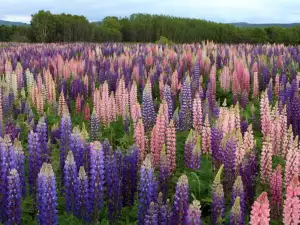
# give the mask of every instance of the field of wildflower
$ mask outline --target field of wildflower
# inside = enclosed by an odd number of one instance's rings
[[[0,50],[0,224],[9,225],[29,224],[52,225],[100,224],[123,225],[224,225],[266,225],[271,224],[300,225],[300,153],[298,136],[300,132],[300,46],[229,44],[204,43],[175,45],[106,43],[102,44],[75,43],[71,44],[6,44]]]

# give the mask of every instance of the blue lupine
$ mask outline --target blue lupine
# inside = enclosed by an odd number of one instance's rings
[[[40,144],[39,139],[39,135],[36,133],[32,131],[31,130],[28,136],[28,145],[29,161],[28,166],[29,170],[28,171],[28,175],[29,189],[31,193],[34,193],[36,189],[36,180],[38,176],[39,171],[42,165],[42,156]]]
[[[223,186],[221,182],[221,175],[223,171],[224,166],[222,165],[219,169],[217,174],[214,180],[212,187],[212,196],[211,215],[211,221],[212,225],[219,225],[223,224],[223,220],[225,215],[225,203]]]
[[[159,181],[159,185],[160,191],[163,195],[166,199],[166,197],[168,193],[168,186],[169,170],[168,163],[166,155],[165,145],[163,145],[163,148],[161,152],[160,159],[159,176],[158,175]]]
[[[82,218],[87,222],[91,221],[90,220],[89,216],[90,206],[88,187],[88,178],[85,171],[83,166],[81,166],[79,170],[79,171],[76,183],[75,192],[76,190],[75,199],[75,214],[78,218]]]
[[[116,152],[110,152],[110,153],[107,157],[106,165],[105,169],[106,177],[106,183],[108,207],[108,218],[111,223],[117,221],[120,216],[120,212],[122,207],[122,176],[121,172],[122,168],[122,154],[121,150],[117,150]]]
[[[99,118],[97,117],[95,109],[94,109],[91,116],[90,125],[90,135],[91,141],[94,141],[99,140]]]
[[[239,197],[240,211],[241,220],[240,225],[242,225],[244,224],[245,206],[245,195],[242,180],[241,176],[238,176],[235,181],[233,187],[232,191],[232,195],[231,202],[232,206],[234,205],[237,197]]]
[[[90,171],[89,175],[90,179],[89,186],[89,195],[91,207],[91,212],[93,215],[93,219],[96,220],[98,219],[98,214],[101,209],[103,204],[104,184],[104,158],[103,149],[101,144],[99,141],[95,141],[90,144]]]
[[[145,217],[145,219],[144,224],[147,225],[158,225],[158,221],[157,206],[154,202],[151,202],[147,213]]]
[[[190,204],[188,211],[188,213],[185,221],[185,225],[200,225],[202,224],[201,217],[201,206],[199,201],[198,200],[194,200],[192,204]]]
[[[77,168],[84,165],[85,158],[84,157],[84,151],[85,153],[84,145],[79,127],[77,126],[78,127],[74,127],[73,131],[70,138],[70,148],[73,153],[74,158],[76,163]]]
[[[25,171],[25,156],[24,151],[22,147],[21,142],[16,139],[15,138],[14,144],[14,148],[16,160],[16,168],[19,175],[20,180],[20,184],[22,188],[22,195],[25,196],[26,194],[26,188]]]
[[[66,206],[66,211],[69,213],[74,213],[75,211],[75,195],[76,193],[75,186],[77,175],[77,170],[76,165],[72,151],[69,151],[67,156],[66,159],[64,167],[64,190]]]
[[[9,174],[8,179],[8,193],[7,202],[5,206],[6,216],[7,216],[7,220],[4,224],[11,225],[17,225],[21,224],[21,196],[22,198],[21,189],[21,184],[20,180],[19,175],[16,169],[12,169]]]
[[[180,130],[190,130],[192,127],[192,104],[191,85],[190,78],[191,77],[187,76],[183,84],[182,93],[180,104],[179,119],[179,126]]]
[[[171,120],[173,117],[173,102],[171,93],[171,89],[169,85],[166,84],[164,87],[164,98],[166,101],[168,105],[168,111],[169,119]]]
[[[151,163],[151,156],[147,155],[141,167],[140,172],[139,196],[138,224],[141,225],[145,224],[145,217],[149,209],[150,203],[156,199],[157,195],[156,190],[157,186],[156,188],[157,183],[156,183],[154,174],[154,170]]]
[[[138,150],[137,146],[134,145],[128,149],[127,150],[124,156],[123,163],[123,167],[122,171],[123,173],[122,177],[123,179],[122,183],[123,197],[123,205],[126,206],[133,206],[134,202],[134,196],[137,190],[137,183],[138,163]]]
[[[58,223],[57,199],[56,187],[56,183],[54,173],[51,164],[43,163],[42,167],[39,173],[37,180],[37,197],[38,219],[38,223],[41,225],[57,225]]]
[[[45,162],[50,158],[50,152],[49,154],[47,146],[48,136],[48,127],[44,117],[41,117],[39,120],[36,130],[37,134],[38,132],[40,146],[41,150],[42,157],[42,161]]]
[[[185,219],[187,215],[188,209],[189,188],[188,183],[188,179],[186,175],[182,175],[179,179],[176,185],[176,190],[174,196],[173,210],[172,212],[173,216],[172,220],[172,224],[177,225],[185,224],[184,223]]]
[[[143,123],[145,126],[145,130],[147,131],[151,131],[155,123],[156,117],[154,109],[154,107],[151,90],[148,85],[146,85],[143,92],[142,101],[142,115]]]
[[[240,225],[244,224],[244,220],[242,214],[240,197],[238,195],[235,200],[230,213],[230,218],[229,225]]]
[[[70,147],[70,140],[72,127],[70,115],[66,113],[64,113],[61,119],[60,124],[60,170],[63,171],[64,171],[64,166],[67,155],[69,150],[71,150]],[[64,178],[64,174],[62,171],[61,176],[61,186],[63,186]],[[63,190],[62,188],[61,191]]]

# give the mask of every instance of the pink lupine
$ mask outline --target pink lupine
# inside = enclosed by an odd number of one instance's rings
[[[143,119],[140,119],[137,124],[134,130],[134,134],[135,144],[138,146],[139,150],[139,157],[141,161],[144,160],[145,154],[145,135],[144,126],[142,120]]]
[[[87,94],[89,90],[88,86],[89,88],[89,79],[87,74],[85,74],[84,78],[83,82],[84,80],[84,84],[86,91]]]
[[[285,159],[286,158],[288,150],[292,148],[293,144],[293,134],[292,125],[290,125],[288,131],[283,134],[282,151],[282,155]]]
[[[196,132],[198,132],[198,134],[201,134],[202,130],[202,105],[200,97],[198,93],[197,93],[195,98],[193,102],[193,126]]]
[[[240,109],[238,101],[236,105],[235,105],[233,113],[234,117],[234,128],[237,130],[241,129],[240,128],[241,121],[240,116]]]
[[[131,109],[132,111],[131,110],[131,115],[134,125],[135,125],[142,116],[141,112],[141,108],[140,104],[136,101],[133,105]]]
[[[134,80],[131,86],[129,98],[129,104],[130,114],[133,119],[133,116],[134,112],[133,112],[135,105],[137,101],[137,86],[135,81]]]
[[[270,212],[269,203],[268,199],[267,192],[263,192],[256,200],[253,204],[252,207],[250,220],[250,224],[253,225],[269,225],[270,219]]]
[[[167,129],[166,135],[167,151],[167,155],[168,165],[171,173],[172,172],[176,169],[176,133],[174,124],[173,120],[171,120],[169,125]]]
[[[230,89],[230,84],[231,80],[230,77],[230,72],[228,67],[227,66],[223,66],[225,67],[223,68],[220,76],[220,84],[221,88],[225,91],[229,91]]]
[[[265,184],[267,184],[271,174],[272,170],[272,164],[273,148],[272,143],[268,135],[267,138],[263,141],[262,148],[260,163],[260,174],[261,182]]]
[[[81,112],[81,95],[80,97],[79,93],[76,99],[76,112],[79,113]]]
[[[155,153],[153,158],[154,162],[154,165],[158,165],[159,161],[160,161],[159,159],[162,147],[164,145],[165,141],[166,131],[165,116],[163,110],[163,105],[160,106],[160,107],[156,121],[156,125],[155,144]]]
[[[267,135],[270,131],[270,125],[271,127],[270,121],[271,123],[269,103],[268,97],[266,92],[263,92],[261,96],[260,104],[261,120],[261,127],[263,135],[263,136],[267,136]]]
[[[273,122],[274,135],[273,147],[274,149],[274,155],[279,155],[280,153],[281,142],[283,134],[282,133],[282,128],[281,130],[282,126],[281,125],[279,116],[277,116]]]
[[[116,99],[117,111],[124,117],[125,117],[126,111],[126,105],[128,105],[128,93],[125,87],[125,83],[123,75],[122,78],[119,80],[118,85],[116,92]]]
[[[254,147],[254,137],[253,133],[252,124],[250,124],[247,129],[248,130],[244,133],[243,144],[245,149],[248,150],[248,149],[252,150]]]
[[[63,90],[62,89],[59,97],[58,113],[58,115],[62,116],[64,111],[65,111],[66,105],[66,103]]]
[[[259,91],[258,76],[258,72],[256,72],[258,71],[254,72],[253,77],[253,93],[252,97],[254,98],[258,96],[259,95]]]
[[[210,83],[212,88],[211,92],[212,90],[212,97],[213,95],[215,99],[216,93],[216,65],[214,64],[211,69],[210,74]]]
[[[279,74],[276,74],[275,83],[275,95],[278,96],[279,94],[280,80]]]
[[[109,93],[108,84],[106,80],[102,86],[101,100],[99,105],[100,107],[100,112],[99,110],[100,116],[100,118],[104,124],[108,124],[108,115],[109,117],[107,110],[108,110],[107,105],[108,105],[110,101],[109,100]],[[99,100],[99,97],[98,98]]]
[[[298,136],[296,136],[296,137],[291,148],[289,148],[287,154],[286,158],[285,171],[285,185],[288,186],[293,176],[295,175],[299,176],[300,172],[299,170],[300,160],[300,154],[298,142]]]
[[[91,114],[90,110],[89,103],[86,103],[84,107],[84,118],[85,120],[89,120],[90,118],[90,114]]]
[[[176,70],[172,75],[171,84],[171,91],[172,95],[176,95],[178,88],[178,84],[179,86],[178,81],[178,74]]]
[[[116,121],[117,117],[117,110],[116,103],[114,95],[114,92],[111,92],[111,94],[109,98],[109,103],[110,101],[109,105],[110,109],[109,107],[110,111],[108,113],[108,117],[110,118],[110,122],[112,121]]]
[[[286,189],[286,199],[284,202],[283,217],[283,221],[284,225],[299,225],[300,223],[300,186],[298,178],[298,175],[294,175]]]
[[[240,164],[241,164],[243,160],[246,153],[246,150],[249,150],[245,148],[247,146],[244,146],[243,141],[243,139],[242,134],[240,130],[237,130],[235,135],[237,139],[236,152],[236,160],[235,158],[236,169],[238,169]]]
[[[158,158],[157,154],[158,154],[156,150],[156,125],[154,125],[151,132],[150,146],[150,150],[152,155],[152,160],[153,162],[152,161],[153,165],[157,159]],[[155,157],[156,159],[154,159]]]
[[[204,154],[206,153],[210,153],[211,151],[211,130],[209,122],[208,115],[206,115],[206,116],[203,128],[202,129],[202,150]]]
[[[159,87],[160,99],[162,100],[164,97],[164,73],[161,73],[159,79]]]
[[[271,205],[271,213],[273,217],[273,218],[277,218],[281,215],[282,209],[282,169],[281,165],[278,165],[274,171],[272,173],[270,179],[270,185]]]
[[[163,111],[165,119],[165,126],[166,128],[169,124],[169,110],[167,101],[164,99],[162,102],[163,107]]]

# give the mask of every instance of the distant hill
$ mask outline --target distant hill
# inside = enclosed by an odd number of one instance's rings
[[[300,26],[300,23],[294,23],[282,24],[278,23],[277,25],[277,23],[271,24],[272,23],[268,24],[255,24],[243,22],[238,22],[240,23],[229,23],[237,27],[246,28],[264,28],[277,26],[278,27],[287,28],[296,26]]]
[[[10,21],[0,20],[0,27],[1,25],[12,26],[28,26],[28,24],[21,22],[14,22]]]

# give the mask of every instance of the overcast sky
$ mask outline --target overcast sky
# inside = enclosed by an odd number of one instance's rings
[[[0,19],[4,20],[25,22],[30,23],[31,15],[41,9],[49,10],[53,13],[66,13],[84,15],[89,21],[97,21],[101,20],[106,16],[128,16],[133,13],[143,13],[160,14],[184,17],[188,17],[204,19],[217,22],[225,22],[223,23],[236,22],[263,23],[287,23],[300,22],[300,0],[0,0]]]

